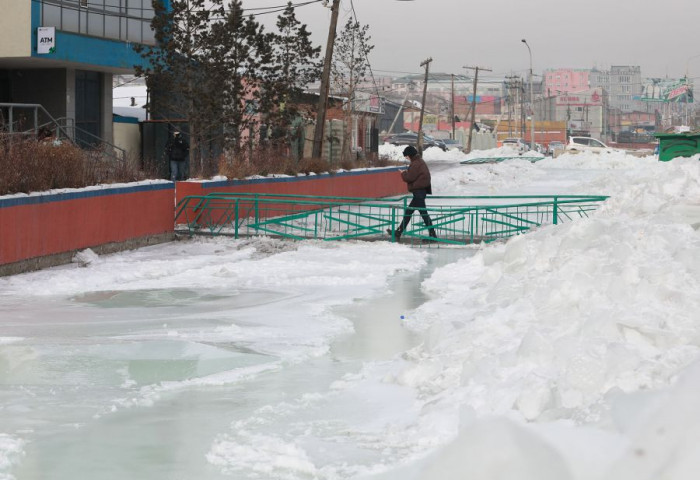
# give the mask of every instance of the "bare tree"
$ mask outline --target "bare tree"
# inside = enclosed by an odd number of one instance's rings
[[[345,124],[342,159],[345,160],[350,158],[352,154],[352,144],[351,139],[355,109],[356,97],[358,86],[361,82],[365,81],[369,67],[368,55],[374,47],[370,44],[371,38],[368,33],[369,25],[362,26],[359,22],[348,19],[334,48],[332,67],[332,76],[335,89],[341,92],[347,99],[344,112]]]

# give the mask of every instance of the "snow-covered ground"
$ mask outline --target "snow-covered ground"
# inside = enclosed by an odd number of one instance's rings
[[[461,249],[416,249],[387,242],[289,243],[268,239],[196,239],[107,256],[81,252],[73,265],[0,279],[0,479],[164,478],[444,480],[457,479],[570,480],[696,479],[700,470],[700,264],[700,156],[666,162],[620,154],[562,156],[533,163],[518,159],[493,164],[461,165],[465,154],[428,149],[424,158],[434,167],[433,190],[440,195],[529,194],[606,194],[611,198],[588,219],[546,227],[501,243]],[[381,146],[383,154],[397,155],[393,147]],[[503,156],[496,150],[470,156]]]

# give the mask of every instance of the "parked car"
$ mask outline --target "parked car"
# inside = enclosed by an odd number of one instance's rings
[[[521,138],[506,138],[502,143],[503,147],[507,147],[513,149],[519,154],[526,153],[529,149],[528,144]]]
[[[460,141],[453,139],[443,139],[442,141],[445,145],[448,150],[452,150],[455,149],[460,150],[460,151],[464,149],[464,147]]]
[[[610,153],[617,150],[608,146],[599,140],[591,137],[570,137],[569,142],[566,146],[566,152],[571,153],[585,152],[600,153]]]
[[[548,145],[547,150],[547,154],[553,157],[555,157],[559,155],[565,151],[565,145],[563,142],[557,141],[551,141]]]
[[[389,136],[385,138],[383,142],[395,145],[411,145],[417,148],[418,138],[418,134],[408,132]],[[434,138],[426,134],[423,134],[423,145],[424,149],[432,147],[437,147],[444,151],[447,151],[447,147],[443,141]]]

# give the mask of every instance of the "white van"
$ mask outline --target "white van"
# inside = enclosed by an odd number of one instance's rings
[[[516,150],[518,154],[521,154],[528,151],[529,147],[527,143],[521,138],[506,138],[502,143],[503,147],[507,147]]]
[[[566,152],[569,153],[587,152],[598,153],[611,153],[618,150],[609,147],[601,141],[597,139],[589,137],[570,137],[569,142],[566,147]]]

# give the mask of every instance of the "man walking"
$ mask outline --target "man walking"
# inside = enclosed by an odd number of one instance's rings
[[[393,232],[394,238],[398,241],[411,220],[412,215],[415,210],[419,210],[421,216],[426,226],[429,227],[429,236],[432,238],[437,238],[431,219],[426,209],[426,205],[425,201],[427,194],[432,194],[431,181],[431,176],[427,165],[415,147],[411,146],[407,146],[403,152],[404,157],[409,158],[410,162],[409,168],[405,171],[401,172],[401,177],[407,184],[408,191],[412,193],[413,197],[410,203],[404,213],[403,219],[398,229]],[[387,233],[392,236],[392,230],[388,228]]]
[[[172,137],[168,141],[165,146],[165,153],[169,159],[170,167],[170,177],[171,181],[182,180],[184,179],[185,169],[185,161],[187,160],[189,153],[189,145],[182,135],[180,131],[175,131]]]

